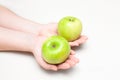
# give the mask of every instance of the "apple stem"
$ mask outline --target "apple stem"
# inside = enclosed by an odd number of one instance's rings
[[[53,48],[57,47],[55,46],[57,45],[52,45]]]
[[[69,20],[69,21],[73,22],[74,21],[71,17]]]

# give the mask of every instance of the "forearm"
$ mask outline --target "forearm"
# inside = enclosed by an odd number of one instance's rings
[[[29,35],[25,33],[20,32],[7,29],[0,27],[0,51],[5,51],[10,50],[14,51],[12,50],[17,51],[26,51],[31,52],[35,44],[35,36],[33,35]]]
[[[42,23],[41,26],[40,25],[40,24],[33,22],[29,20],[23,18],[17,15],[8,9],[2,6],[0,6],[0,25],[5,27],[8,28],[21,31],[26,32],[37,34],[38,34],[38,29],[41,29],[37,27],[40,27],[42,26]]]

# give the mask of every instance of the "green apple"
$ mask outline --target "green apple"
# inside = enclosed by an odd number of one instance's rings
[[[59,21],[58,26],[58,34],[63,37],[69,41],[73,41],[77,39],[81,34],[82,30],[82,24],[80,20],[78,18],[70,16],[68,16],[63,18]]]
[[[52,36],[49,38],[43,43],[42,48],[42,56],[45,61],[50,64],[59,64],[65,61],[68,57],[70,53],[70,46],[67,40],[60,36]]]

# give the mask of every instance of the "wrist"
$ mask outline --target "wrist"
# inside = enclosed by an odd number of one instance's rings
[[[42,30],[43,27],[44,29],[44,24],[41,24],[27,19],[20,17],[19,19],[21,20],[18,22],[23,22],[21,26],[19,27],[23,26],[22,27],[23,29],[22,30],[23,32],[27,32],[32,34],[35,35],[39,35],[41,30]],[[20,29],[21,29],[22,28],[20,28]]]
[[[29,34],[26,39],[27,49],[28,52],[33,52],[35,48],[36,44],[38,41],[38,36],[33,34]]]
[[[29,28],[28,33],[30,33],[34,35],[38,35],[37,36],[41,33],[39,32],[42,31],[43,25],[41,24],[36,23],[32,22],[31,23],[30,25],[29,23]]]

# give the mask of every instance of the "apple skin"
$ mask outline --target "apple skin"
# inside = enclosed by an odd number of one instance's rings
[[[60,36],[52,36],[46,40],[43,44],[42,49],[42,56],[45,61],[50,64],[59,64],[65,61],[68,57],[70,53],[70,46],[67,40]]]
[[[68,16],[63,18],[59,21],[58,26],[58,34],[63,37],[69,41],[73,41],[80,37],[82,30],[82,24],[80,20],[78,18],[70,16]]]

